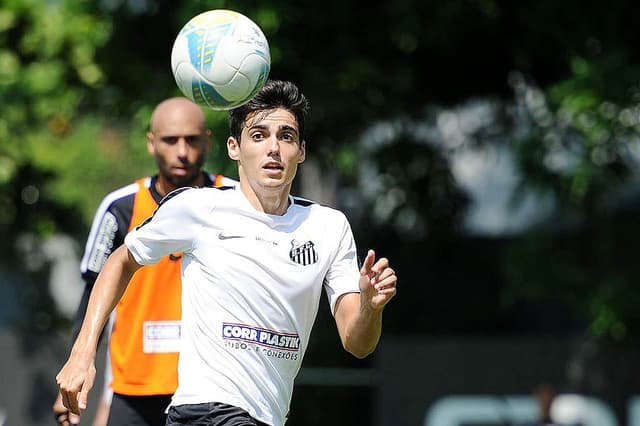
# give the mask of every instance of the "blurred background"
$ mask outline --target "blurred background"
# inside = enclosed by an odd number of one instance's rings
[[[179,95],[170,68],[170,49],[179,30],[192,16],[209,9],[228,8],[244,13],[261,26],[270,42],[272,61],[271,78],[294,80],[311,100],[312,110],[308,125],[307,162],[301,167],[294,193],[344,210],[350,218],[361,254],[369,247],[390,258],[399,277],[399,296],[386,308],[382,341],[375,355],[358,361],[342,351],[333,320],[323,300],[292,402],[289,425],[470,426],[534,424],[554,395],[558,421],[589,426],[640,426],[640,260],[640,170],[640,31],[636,21],[640,8],[637,2],[450,0],[339,1],[1,0],[0,5],[0,376],[0,425],[53,425],[50,407],[56,393],[54,377],[67,355],[72,317],[82,291],[79,262],[94,211],[104,194],[156,169],[146,151],[144,135],[152,107],[165,97]],[[206,169],[237,176],[223,146],[228,132],[225,113],[207,111],[215,142]]]

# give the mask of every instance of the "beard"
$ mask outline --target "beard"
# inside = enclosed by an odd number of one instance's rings
[[[186,167],[187,174],[183,176],[174,175],[171,171],[171,166],[165,162],[162,158],[157,158],[157,163],[159,172],[168,182],[177,187],[194,186],[201,175],[204,162],[204,156],[200,156],[194,163],[184,164],[181,166]]]
[[[190,173],[184,176],[177,176],[169,174],[165,175],[166,179],[173,185],[177,187],[194,186],[196,182],[200,175],[199,170],[195,173]]]

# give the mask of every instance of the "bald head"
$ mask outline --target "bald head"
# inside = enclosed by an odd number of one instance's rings
[[[202,170],[206,155],[210,147],[210,131],[206,128],[205,115],[202,109],[189,99],[182,97],[173,97],[165,100],[158,104],[151,115],[149,132],[147,134],[147,148],[149,153],[155,157],[158,168],[158,191],[163,195],[176,188],[186,186],[202,186],[204,177]]]
[[[195,125],[199,124],[203,130],[205,126],[205,116],[201,108],[191,100],[183,97],[173,97],[165,100],[158,104],[151,115],[150,124],[150,132],[157,132],[160,126],[166,126],[173,122],[177,122],[182,123],[186,120]]]

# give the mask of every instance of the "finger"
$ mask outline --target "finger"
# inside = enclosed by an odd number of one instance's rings
[[[66,411],[66,409],[63,404],[62,399],[60,392],[59,392],[53,404],[52,408],[55,414],[56,413]]]
[[[377,275],[389,266],[389,262],[387,258],[380,258],[372,267],[372,271],[374,271]]]
[[[380,292],[391,288],[395,288],[397,280],[396,281],[395,276],[393,276],[385,279],[375,285],[374,287],[376,291]]]
[[[57,423],[62,426],[71,426],[70,422],[68,421],[69,417],[69,413],[66,407],[63,405],[62,396],[59,392],[53,405],[53,412]]]
[[[385,268],[382,272],[377,275],[375,280],[374,287],[377,289],[384,286],[388,286],[391,281],[396,281],[397,279],[396,275],[394,270],[390,268]]]
[[[377,295],[388,296],[394,296],[397,292],[397,288],[394,286],[390,287],[388,287],[381,289],[377,291]]]
[[[69,392],[65,399],[64,397],[65,395],[63,392],[63,400],[65,401],[65,405],[69,410],[69,411],[78,415],[80,414],[80,412],[78,406],[78,393],[76,392]]]
[[[375,259],[375,252],[372,250],[368,250],[368,251],[362,266],[360,272],[362,276],[371,276],[372,267],[374,263]]]
[[[65,409],[69,409],[71,405],[69,396],[68,392],[64,391],[63,392],[61,388],[60,390],[61,398],[62,399],[62,403]]]
[[[77,415],[72,413],[69,413],[69,425],[72,426],[79,425],[80,423],[80,416]]]
[[[87,408],[88,394],[93,385],[93,377],[90,375],[85,381],[78,396],[78,407],[81,411]],[[80,410],[76,414],[81,415]]]
[[[58,387],[59,391],[59,398],[64,408],[68,410],[70,406],[70,401],[69,396],[67,391],[63,390],[63,386],[61,378],[61,373],[58,373],[58,375],[56,375],[56,383]],[[54,402],[54,406],[55,408],[55,404]]]
[[[56,413],[54,413],[54,416],[57,423],[61,426],[69,426],[68,415],[68,411],[65,409],[64,411]]]
[[[380,292],[374,296],[371,300],[371,304],[374,309],[382,309],[395,297],[396,293],[396,288],[394,287],[392,288],[386,289]]]
[[[77,398],[78,392],[63,390],[61,385],[60,390],[63,404],[66,409],[77,414],[79,414],[77,403]]]
[[[382,288],[378,290],[377,291],[377,296],[382,296],[388,299],[390,299],[389,295],[390,296],[394,296],[397,292],[397,288],[393,285],[390,285],[390,286]]]
[[[77,395],[76,411],[72,410],[69,410],[74,414],[80,416],[83,410],[87,409],[87,393],[84,391],[80,391]]]

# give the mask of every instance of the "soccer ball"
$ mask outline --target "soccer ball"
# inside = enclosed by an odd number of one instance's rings
[[[231,10],[217,9],[199,14],[187,22],[178,34],[173,46],[171,56],[171,64],[176,83],[185,96],[202,106],[217,110],[227,110],[245,104],[260,90],[266,81],[270,70],[270,54],[268,42],[261,29],[251,20],[240,13]]]

